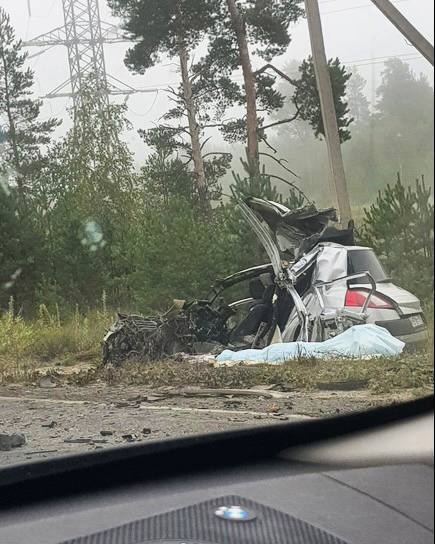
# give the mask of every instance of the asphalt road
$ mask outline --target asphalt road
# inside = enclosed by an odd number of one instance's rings
[[[8,451],[0,451],[0,466],[111,447],[142,441],[158,440],[219,431],[257,425],[277,424],[309,417],[321,417],[369,407],[385,403],[385,399],[374,397],[367,392],[285,393],[267,391],[245,395],[190,396],[172,394],[168,395],[159,391],[147,391],[140,387],[122,386],[113,387],[99,384],[81,387],[69,386],[48,388],[17,386],[0,387],[0,434],[25,434],[26,444]]]

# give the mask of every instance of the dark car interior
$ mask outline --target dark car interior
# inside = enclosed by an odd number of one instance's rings
[[[275,284],[265,286],[260,278],[254,278],[249,283],[249,291],[252,301],[249,306],[249,310],[247,315],[243,321],[231,332],[230,341],[237,341],[244,337],[251,335],[256,335],[262,323],[265,325],[262,332],[262,336],[266,335],[272,323],[273,313],[273,298],[275,291]]]

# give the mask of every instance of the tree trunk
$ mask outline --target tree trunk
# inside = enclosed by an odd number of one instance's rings
[[[204,211],[210,209],[210,204],[207,193],[206,177],[204,163],[202,155],[200,140],[200,128],[197,119],[197,114],[193,95],[192,86],[188,70],[188,54],[185,47],[181,45],[179,51],[179,55],[185,104],[187,113],[191,143],[192,155],[194,166],[195,179],[201,207]]]
[[[259,164],[258,127],[257,107],[256,84],[256,79],[253,71],[249,52],[245,22],[236,4],[235,0],[227,0],[227,3],[237,38],[239,50],[240,61],[243,73],[246,98],[247,147],[248,161],[251,175],[254,179],[254,184],[259,175]]]
[[[23,202],[25,197],[23,178],[20,172],[20,163],[15,124],[10,105],[10,94],[8,72],[8,68],[5,57],[3,54],[1,60],[2,61],[4,73],[4,91],[5,105],[9,128],[8,132],[9,134],[8,142],[12,150],[12,161],[16,176],[16,180],[18,191],[18,195]]]

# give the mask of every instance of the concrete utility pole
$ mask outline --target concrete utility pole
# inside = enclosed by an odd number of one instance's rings
[[[350,203],[341,149],[337,119],[330,75],[326,55],[321,21],[318,0],[305,0],[306,11],[309,28],[313,59],[319,93],[329,159],[332,180],[342,228],[347,228],[349,222],[352,218]]]
[[[389,0],[372,0],[373,4],[377,7],[422,55],[430,62],[433,67],[434,64],[434,48],[426,38],[415,28]]]

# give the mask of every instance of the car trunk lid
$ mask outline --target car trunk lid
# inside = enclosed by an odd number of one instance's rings
[[[409,315],[423,312],[422,311],[421,304],[418,298],[409,292],[402,288],[397,286],[391,282],[381,282],[377,284],[377,292],[383,296],[393,301],[400,314],[405,315]]]
[[[376,291],[375,295],[379,295],[387,300],[391,301],[392,305],[401,316],[409,316],[409,315],[422,313],[421,303],[420,303],[419,299],[409,292],[396,285],[391,282],[378,282],[376,285]],[[368,292],[368,285],[360,283],[349,285],[351,290],[356,290],[361,289]]]

